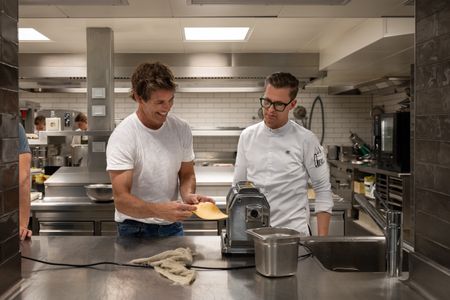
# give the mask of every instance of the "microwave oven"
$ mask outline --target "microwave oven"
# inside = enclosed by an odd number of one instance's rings
[[[410,171],[410,145],[411,141],[410,136],[410,112],[398,112],[394,113],[380,114],[379,124],[380,146],[378,153],[378,167],[384,169],[392,171],[405,173]]]

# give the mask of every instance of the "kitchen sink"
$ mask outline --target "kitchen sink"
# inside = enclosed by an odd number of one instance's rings
[[[326,269],[337,272],[386,272],[386,259],[385,250],[386,244],[385,237],[380,236],[358,237],[310,237],[301,242],[310,249],[315,257],[322,265]],[[403,254],[403,260],[402,271],[408,271],[408,253],[404,249]]]

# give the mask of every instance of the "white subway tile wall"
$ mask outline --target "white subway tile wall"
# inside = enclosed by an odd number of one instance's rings
[[[172,112],[189,123],[194,128],[237,127],[246,127],[260,121],[258,116],[259,100],[261,93],[176,93],[175,102]],[[300,92],[298,96],[298,104],[303,105],[306,109],[309,117],[312,103],[319,94],[324,104],[325,124],[325,132],[324,145],[350,145],[349,134],[350,130],[358,134],[362,139],[371,145],[371,131],[372,125],[370,112],[373,102],[372,96],[341,96],[327,95],[327,88],[309,88]],[[36,93],[20,92],[20,99],[32,101],[40,103],[41,109],[66,108],[87,112],[87,105],[86,94],[64,93]],[[236,151],[238,137],[194,137],[194,147],[196,151]],[[119,121],[135,111],[137,105],[126,93],[115,94],[115,120]],[[320,106],[317,102],[313,113],[312,130],[320,138],[322,131]]]
[[[401,106],[398,103],[403,100],[407,99],[409,97],[403,92],[399,93],[393,94],[392,95],[380,96],[374,96],[373,101],[373,105],[375,106],[379,106],[383,107],[384,111],[387,113],[391,113],[396,111],[400,109]]]

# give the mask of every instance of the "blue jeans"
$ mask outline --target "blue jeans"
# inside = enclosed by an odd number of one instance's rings
[[[143,223],[138,221],[128,219],[123,222],[117,223],[119,236],[124,237],[157,237],[180,236],[184,235],[183,227],[181,223],[177,222],[170,224],[166,225],[152,224]]]

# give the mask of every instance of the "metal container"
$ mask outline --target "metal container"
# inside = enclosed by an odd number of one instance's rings
[[[247,235],[245,230],[249,229],[267,227],[270,225],[270,207],[268,202],[264,195],[259,188],[249,181],[240,181],[230,189],[226,199],[227,207],[226,211],[229,217],[226,223],[226,230],[222,235],[221,243],[222,249],[222,253],[229,254],[239,253],[241,254],[254,252],[254,243],[251,237]]]
[[[50,156],[49,159],[48,165],[53,166],[66,166],[67,164],[67,158],[64,156],[57,155],[55,156]]]
[[[340,148],[336,145],[328,145],[327,148],[327,158],[330,160],[338,160],[339,158],[339,150]]]
[[[110,184],[91,184],[85,186],[86,192],[87,195],[90,200],[97,202],[109,202],[113,201],[113,194],[112,185]]]
[[[300,233],[292,229],[276,227],[265,227],[245,230],[247,233],[253,237],[255,248],[255,256],[256,270],[262,275],[270,277],[275,277],[290,276],[297,273],[298,253],[298,247],[301,235]]]
[[[74,144],[76,145],[72,145],[72,165],[75,166],[83,167],[87,166],[88,149],[88,145],[86,144]]]

